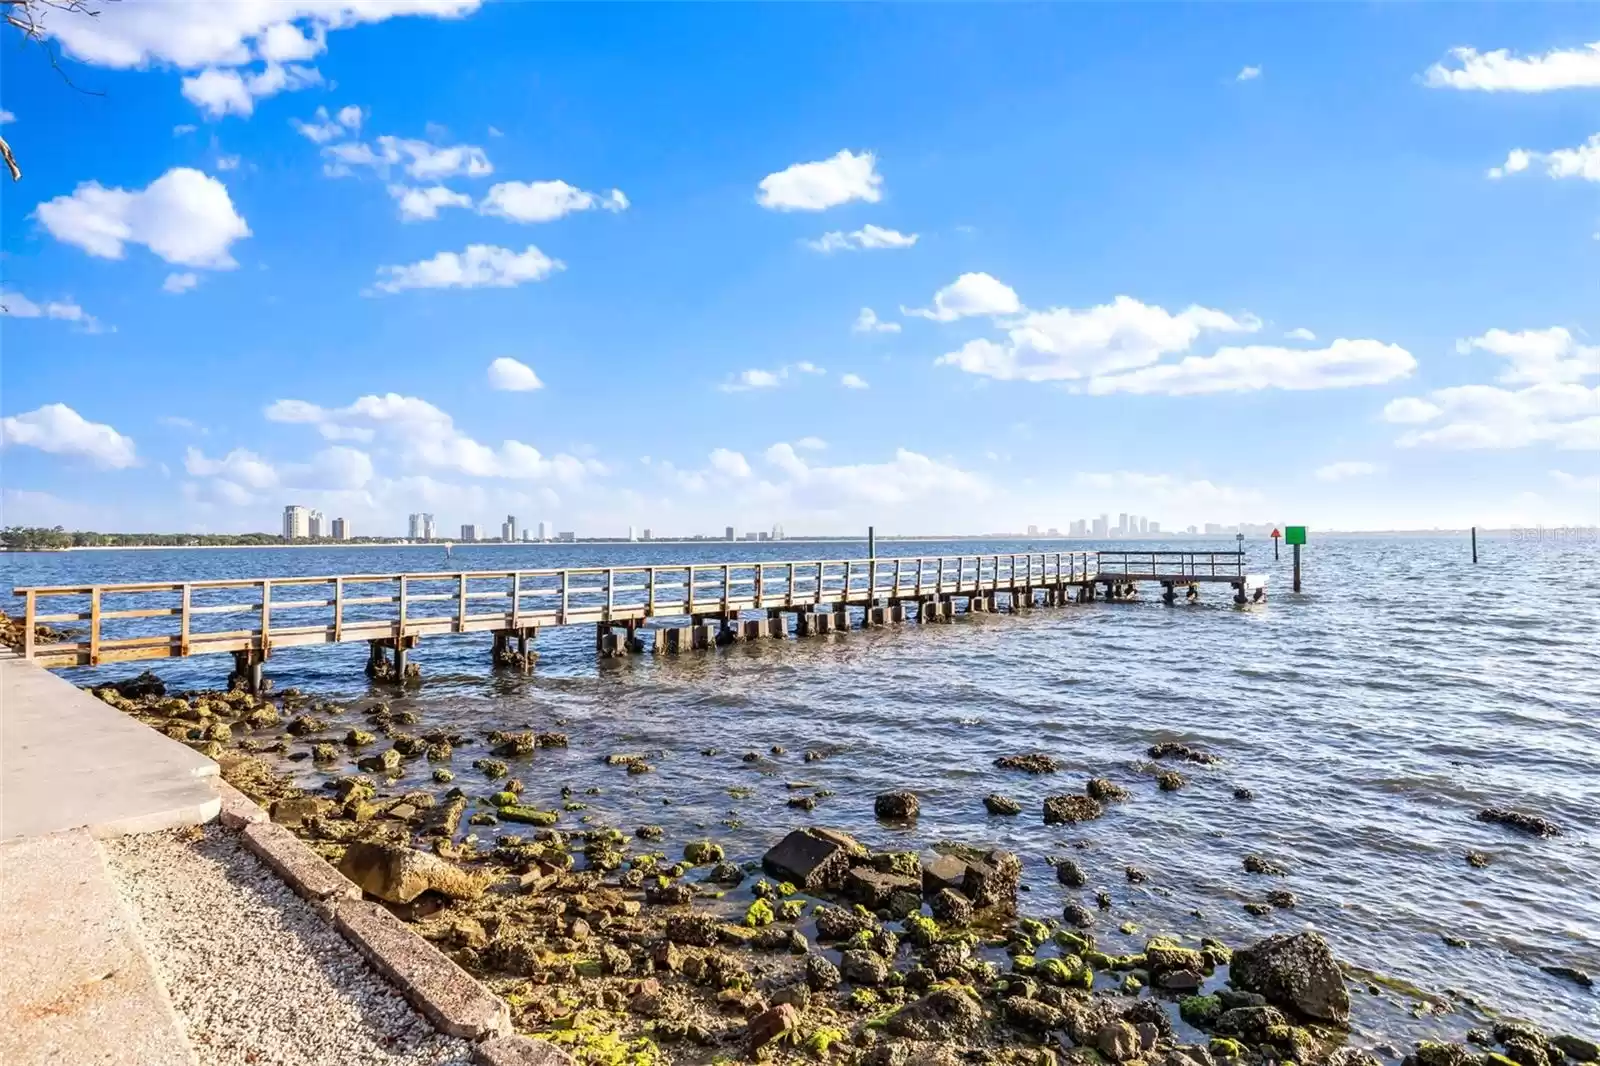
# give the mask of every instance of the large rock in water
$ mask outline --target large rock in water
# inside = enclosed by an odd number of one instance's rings
[[[434,855],[405,847],[365,842],[350,844],[339,866],[339,871],[369,894],[392,903],[409,903],[424,892],[431,890],[453,899],[474,899],[482,895],[486,886],[486,880]]]
[[[1273,1003],[1293,1010],[1309,1019],[1342,1025],[1348,1024],[1350,1003],[1343,976],[1327,942],[1314,931],[1294,935],[1275,935],[1233,953],[1230,975],[1232,983],[1240,989],[1258,993]]]
[[[867,850],[852,837],[840,831],[822,828],[807,828],[793,831],[763,856],[763,867],[770,875],[792,883],[809,893],[822,888],[838,889],[853,860],[866,858]]]

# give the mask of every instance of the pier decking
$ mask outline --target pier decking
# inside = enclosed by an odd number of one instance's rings
[[[1102,551],[958,556],[571,568],[537,570],[296,577],[16,588],[24,601],[25,657],[52,668],[229,652],[235,656],[236,672],[250,686],[259,685],[261,663],[277,648],[362,641],[372,644],[371,674],[404,679],[406,652],[425,636],[491,631],[496,663],[529,663],[529,643],[543,626],[594,625],[600,655],[643,652],[642,629],[656,630],[655,651],[678,652],[746,639],[789,636],[791,613],[796,637],[849,628],[856,608],[865,627],[907,621],[949,621],[961,604],[968,613],[994,612],[1003,597],[1009,609],[1132,598],[1139,583],[1160,583],[1165,603],[1173,604],[1180,584],[1194,600],[1202,583],[1229,584],[1239,606],[1265,597],[1265,578],[1245,572],[1242,552],[1134,552]],[[36,643],[34,625],[85,624],[87,632],[57,643]]]

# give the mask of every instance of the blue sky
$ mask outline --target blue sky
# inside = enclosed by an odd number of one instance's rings
[[[348,516],[358,533],[402,533],[407,511],[432,510],[444,529],[516,515],[593,535],[754,528],[979,533],[1130,510],[1178,527],[1212,521],[1300,521],[1327,529],[1600,522],[1600,10],[1581,6],[559,6],[443,0],[361,7],[335,0],[209,4],[123,0],[92,22],[50,11],[42,30],[62,69],[6,31],[0,126],[25,175],[3,191],[5,521],[107,529],[274,529],[290,501]]]

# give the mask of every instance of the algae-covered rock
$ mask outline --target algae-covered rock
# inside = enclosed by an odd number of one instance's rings
[[[721,846],[711,842],[702,840],[688,844],[684,850],[684,859],[693,865],[710,865],[724,861],[724,851]]]
[[[401,846],[357,841],[348,847],[339,865],[340,872],[368,893],[392,903],[409,903],[424,892],[430,890],[452,899],[475,899],[482,895],[489,880],[430,854]]]
[[[559,813],[518,804],[506,804],[498,807],[496,813],[501,820],[544,827],[554,826],[559,819]],[[593,865],[593,856],[591,856],[591,865]]]
[[[1185,1022],[1198,1028],[1211,1028],[1223,1012],[1220,998],[1214,995],[1203,996],[1198,995],[1182,998],[1179,1003],[1180,1015]]]
[[[394,749],[390,748],[376,754],[362,758],[357,763],[358,768],[364,771],[376,773],[392,773],[398,771],[403,763],[400,753]]]
[[[1097,777],[1089,780],[1086,786],[1086,794],[1097,802],[1104,803],[1127,800],[1132,795],[1127,789],[1103,777]]]

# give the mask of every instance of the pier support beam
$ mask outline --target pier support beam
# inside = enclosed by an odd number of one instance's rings
[[[786,639],[788,634],[787,623],[783,612],[778,609],[770,609],[764,622],[765,634],[772,639]]]
[[[408,683],[420,680],[420,668],[407,662],[407,651],[416,647],[420,639],[418,635],[412,634],[399,638],[382,638],[369,641],[369,657],[365,670],[367,676],[375,681],[395,683]],[[388,653],[393,650],[392,665]]]
[[[1173,582],[1162,582],[1163,589],[1162,598],[1163,603],[1169,606],[1173,605],[1176,600],[1176,595]]]
[[[882,606],[873,606],[866,609],[866,623],[873,627],[880,627],[888,624],[890,608]]]
[[[891,623],[904,623],[907,619],[907,612],[905,604],[897,600],[889,606],[889,619]]]
[[[750,619],[740,621],[738,625],[741,640],[752,641],[761,639],[765,634],[768,619]]]
[[[832,628],[840,632],[848,632],[851,628],[848,604],[842,603],[834,605]]]
[[[716,646],[724,646],[739,641],[741,637],[737,616],[731,617],[723,616],[719,621],[715,637]]]
[[[491,662],[494,668],[514,669],[524,673],[531,672],[538,652],[529,650],[529,644],[538,634],[537,626],[494,630],[491,652]]]
[[[234,667],[228,678],[228,689],[242,688],[253,695],[262,695],[264,688],[270,688],[270,682],[263,679],[262,673],[265,654],[259,649],[233,651]]]

